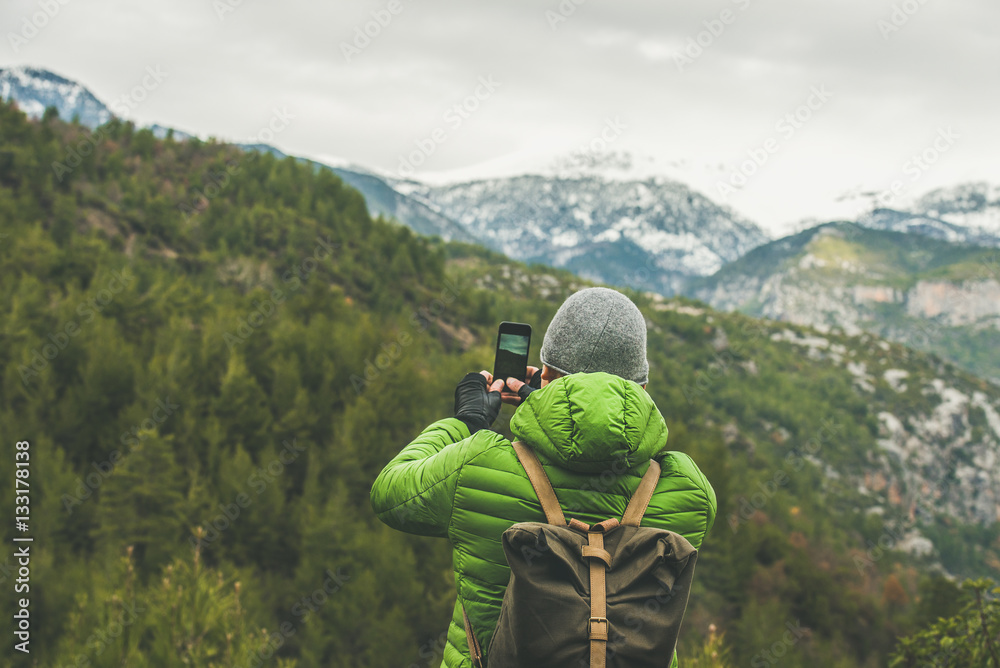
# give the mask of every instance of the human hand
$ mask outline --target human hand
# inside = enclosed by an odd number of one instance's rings
[[[500,391],[503,386],[503,380],[494,381],[490,373],[484,370],[479,373],[469,373],[460,382],[456,388],[455,395],[455,417],[463,421],[468,426],[471,433],[490,427],[499,415],[502,401]]]
[[[501,391],[501,398],[502,402],[517,406],[533,391],[540,388],[541,376],[541,371],[538,367],[528,366],[524,381],[511,377],[506,379],[505,389]]]

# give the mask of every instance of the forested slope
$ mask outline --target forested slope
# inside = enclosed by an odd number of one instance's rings
[[[118,120],[92,131],[53,118],[31,123],[11,105],[0,105],[0,451],[7,472],[16,441],[31,441],[32,658],[41,666],[183,665],[437,666],[453,598],[449,550],[444,541],[402,535],[379,524],[368,506],[369,485],[386,462],[428,422],[449,414],[454,386],[465,372],[490,366],[495,325],[503,319],[532,322],[537,342],[560,302],[583,282],[568,273],[522,265],[478,248],[424,239],[391,222],[370,219],[360,196],[327,171],[211,142],[161,140]],[[916,429],[945,405],[967,441],[946,432],[928,444],[952,458],[969,449],[996,449],[998,389],[925,356],[866,337],[816,339],[808,330],[634,294],[650,327],[651,393],[668,420],[671,447],[693,455],[719,493],[719,521],[705,542],[681,651],[690,655],[715,623],[741,666],[780,650],[786,666],[881,666],[897,636],[955,607],[955,586],[927,575],[936,563],[955,573],[997,574],[997,529],[979,513],[916,499],[934,474],[885,456],[883,412]],[[893,549],[915,529],[933,539],[932,551],[911,556]],[[12,609],[12,558],[0,565],[4,610]],[[880,369],[906,370],[909,388],[900,391]],[[970,399],[964,404],[933,390],[936,381]],[[0,498],[13,498],[13,481],[2,476]],[[4,523],[0,535],[9,546],[14,526]],[[940,467],[961,479],[963,467]],[[939,486],[943,499],[958,488]],[[495,427],[504,431],[510,408]]]

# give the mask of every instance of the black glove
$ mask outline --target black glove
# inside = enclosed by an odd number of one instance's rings
[[[489,392],[486,378],[481,373],[468,373],[457,386],[455,393],[455,417],[463,422],[469,427],[470,433],[489,428],[499,415],[501,408],[501,392]]]
[[[538,369],[527,383],[520,388],[517,393],[522,400],[527,399],[528,395],[541,387],[541,369]]]

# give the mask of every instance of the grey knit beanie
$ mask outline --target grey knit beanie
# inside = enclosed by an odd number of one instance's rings
[[[646,356],[646,327],[644,318],[633,302],[623,294],[612,289],[597,287],[581,290],[572,295],[561,305],[544,335],[540,356],[542,363],[564,374],[583,372],[607,372],[643,385],[648,382],[648,362]]]

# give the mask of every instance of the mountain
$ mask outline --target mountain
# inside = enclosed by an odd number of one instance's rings
[[[364,195],[370,213],[374,216],[381,216],[399,221],[420,234],[440,237],[445,240],[462,241],[473,243],[483,243],[481,239],[465,226],[420,199],[409,196],[391,185],[390,181],[374,173],[359,167],[342,167],[332,166],[328,168]]]
[[[756,316],[856,334],[865,331],[936,354],[982,376],[1000,381],[1000,357],[995,353],[1000,346],[1000,255],[995,249],[935,240],[921,234],[875,230],[851,223],[829,223],[759,247],[708,278],[693,284],[687,294],[721,309],[736,310]]]
[[[926,215],[936,217],[956,225],[979,230],[1000,237],[1000,186],[992,185],[985,182],[973,182],[949,188],[942,188],[927,193],[916,202],[913,209]]]
[[[360,194],[327,170],[264,152],[219,183],[217,168],[247,155],[224,143],[158,141],[151,130],[111,121],[100,134],[50,118],[44,124],[0,103],[0,387],[0,459],[30,449],[31,494],[32,577],[46,585],[30,596],[47,623],[32,627],[32,660],[45,667],[73,664],[100,639],[101,665],[253,665],[270,656],[280,666],[440,664],[443,632],[455,599],[448,541],[389,530],[370,511],[369,486],[383,466],[429,423],[452,414],[455,383],[467,372],[490,364],[499,320],[527,321],[542,333],[566,296],[591,283],[566,271],[519,262],[484,248],[420,237],[404,227],[370,217]],[[936,358],[863,332],[857,336],[718,311],[687,299],[631,292],[648,325],[649,392],[670,427],[666,446],[696,461],[718,494],[718,517],[702,548],[679,654],[694,659],[715,626],[735,665],[766,664],[761,648],[771,648],[788,668],[884,665],[896,639],[949,612],[958,590],[946,577],[1000,575],[1000,482],[1000,388]],[[51,161],[87,139],[95,145],[61,181],[51,178]],[[885,251],[885,265],[934,260]],[[215,189],[199,208],[181,210],[208,183]],[[492,428],[510,437],[508,405]],[[14,588],[2,587],[0,607],[14,608]],[[14,480],[2,476],[0,498],[14,496]],[[11,541],[17,527],[0,523],[0,540]],[[610,471],[594,484],[619,485]],[[0,580],[16,566],[0,559]]]
[[[369,214],[374,217],[382,217],[399,222],[421,235],[439,237],[444,240],[474,243],[479,241],[461,225],[435,211],[423,203],[398,192],[383,178],[358,166],[333,166],[305,158],[294,158],[298,161],[334,173],[346,183],[363,195]],[[269,154],[281,159],[289,156],[275,147],[265,144],[239,144],[241,149]]]
[[[877,208],[857,220],[859,224],[876,229],[919,234],[946,241],[1000,247],[1000,187],[983,182],[974,182],[931,191],[903,209]]]
[[[195,137],[192,135],[183,131],[153,123],[149,128],[157,139],[164,139],[169,135],[176,141],[186,141]]]
[[[761,229],[682,184],[666,180],[620,181],[594,176],[572,178],[528,175],[432,187],[411,181],[393,183],[397,188],[459,222],[484,244],[518,260],[564,268],[596,281],[671,295],[679,291],[691,277],[707,275],[769,239]]]
[[[991,235],[950,223],[941,219],[922,214],[885,208],[878,208],[858,218],[859,224],[872,229],[914,234],[954,243],[975,243],[983,245],[992,245],[994,240]]]
[[[0,68],[0,99],[15,101],[30,117],[39,118],[47,107],[55,106],[62,120],[70,121],[76,116],[84,126],[94,128],[107,122],[114,115],[108,107],[83,86],[46,70],[28,67]],[[300,159],[331,170],[364,195],[371,215],[395,219],[421,234],[440,237],[446,240],[473,242],[478,240],[463,227],[422,202],[414,200],[397,191],[380,176],[358,167],[335,167],[302,158]],[[279,157],[287,157],[280,149],[264,144],[240,145],[247,150],[270,153]],[[157,138],[163,139],[172,129],[158,124],[150,126]],[[173,129],[173,138],[178,141],[189,140],[194,135]]]
[[[69,121],[77,117],[82,125],[93,128],[106,123],[112,116],[110,110],[87,89],[80,84],[46,70],[27,67],[0,68],[0,99],[6,101],[15,100],[21,109],[31,118],[40,118],[47,107],[52,106],[58,110],[60,118]]]
[[[395,219],[421,234],[484,245],[522,260],[565,268],[605,283],[674,294],[693,276],[707,275],[769,238],[758,227],[679,183],[653,178],[642,181],[615,180],[598,176],[525,176],[433,187],[415,181],[399,180],[353,165],[329,165],[307,160],[331,170],[364,195],[370,214]],[[85,88],[46,71],[30,68],[5,69],[5,99],[13,99],[37,118],[48,105],[56,106],[65,121],[78,114],[82,124],[93,128],[111,119],[112,113]],[[286,155],[271,146],[253,145],[246,149]],[[168,130],[156,124],[154,134],[162,139]],[[188,133],[174,132],[175,140],[188,139]]]
[[[351,164],[328,165],[304,158],[295,158],[332,171],[363,195],[370,214],[396,220],[420,234],[469,243],[477,243],[523,261],[566,269],[598,282],[667,294],[704,294],[709,282],[690,289],[688,284],[716,272],[770,239],[759,227],[678,182],[657,177],[630,181],[627,170],[615,170],[626,157],[613,154],[609,165],[591,165],[611,170],[561,169],[547,175],[529,175],[438,185],[394,178]],[[904,210],[877,209],[857,222],[873,229],[911,233],[949,242],[1000,246],[1000,189],[981,182],[930,192]],[[0,70],[0,95],[16,102],[33,117],[39,117],[46,107],[55,105],[64,121],[78,116],[83,125],[93,128],[113,117],[108,108],[83,86],[41,69],[19,67]],[[278,148],[257,144],[243,148],[285,157]],[[734,296],[712,296],[719,306],[739,302]],[[847,317],[840,326],[855,332],[857,318]],[[156,137],[165,137],[169,129],[157,124],[151,127]],[[188,140],[192,135],[174,130],[174,140]],[[810,315],[799,319],[822,324]]]

